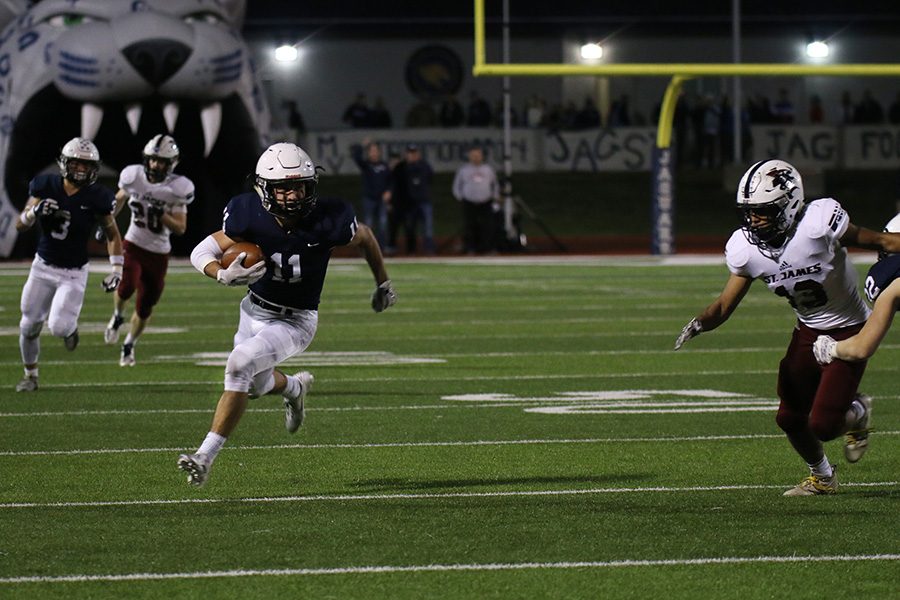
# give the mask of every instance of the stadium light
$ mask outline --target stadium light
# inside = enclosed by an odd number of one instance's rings
[[[276,47],[274,54],[275,60],[281,62],[293,62],[297,60],[299,53],[297,49],[294,45],[286,44]]]
[[[809,58],[828,58],[830,49],[826,42],[816,40],[806,45],[806,53]]]
[[[581,46],[580,53],[581,58],[585,60],[590,60],[601,59],[603,56],[603,48],[600,44],[594,43],[586,43]]]

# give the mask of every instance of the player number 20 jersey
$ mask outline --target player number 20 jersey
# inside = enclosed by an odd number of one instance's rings
[[[147,180],[142,164],[127,166],[120,174],[119,187],[129,194],[128,204],[131,212],[131,219],[125,239],[148,251],[161,254],[167,254],[171,251],[170,230],[162,222],[162,215],[166,213],[187,213],[187,206],[194,200],[194,185],[190,179],[181,175],[169,174],[163,182],[152,183]]]
[[[835,199],[825,198],[810,202],[797,226],[794,234],[786,244],[781,255],[775,260],[763,256],[754,245],[748,242],[741,230],[734,231],[726,246],[726,259],[729,270],[734,274],[761,280],[777,295],[786,298],[800,321],[813,329],[826,330],[859,324],[868,318],[869,310],[858,291],[858,276],[844,249],[838,241],[846,231],[850,222],[846,212]]]

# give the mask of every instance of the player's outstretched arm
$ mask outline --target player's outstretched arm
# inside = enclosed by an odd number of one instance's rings
[[[372,296],[372,308],[377,312],[381,312],[396,303],[397,297],[386,270],[382,253],[376,238],[371,229],[366,224],[359,224],[356,233],[348,245],[358,247],[365,258],[373,274],[377,286]]]
[[[819,336],[814,345],[814,353],[821,364],[828,364],[835,358],[850,362],[862,361],[871,357],[875,352],[891,326],[894,315],[900,307],[900,279],[896,279],[879,294],[874,304],[872,313],[863,328],[854,336],[837,342],[828,336]]]
[[[873,230],[858,226],[850,223],[845,233],[840,239],[841,244],[845,246],[849,246],[890,253],[895,253],[900,252],[900,233],[882,232]]]
[[[15,226],[17,231],[25,231],[31,228],[37,220],[38,213],[40,210],[41,199],[32,196],[27,200],[26,204],[21,213],[19,220],[16,221]]]
[[[98,221],[107,241],[107,249],[111,266],[111,271],[104,279],[102,283],[103,290],[108,293],[113,292],[117,287],[121,280],[124,261],[123,252],[122,239],[113,214],[103,215]]]
[[[738,275],[731,274],[719,297],[686,325],[675,341],[674,350],[680,349],[685,342],[705,331],[711,331],[726,321],[737,307],[751,286],[753,279]]]

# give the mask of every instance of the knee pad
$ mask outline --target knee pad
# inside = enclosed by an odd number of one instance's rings
[[[232,350],[227,360],[225,372],[225,390],[234,391],[248,392],[253,381],[253,357],[240,346]]]
[[[39,336],[43,326],[42,322],[33,321],[23,317],[20,321],[20,334],[27,339],[35,339]]]
[[[71,334],[77,327],[76,323],[68,319],[51,319],[48,323],[51,334],[56,337],[65,337]]]

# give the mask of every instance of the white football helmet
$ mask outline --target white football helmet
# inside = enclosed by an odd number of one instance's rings
[[[886,224],[883,231],[886,232],[900,232],[900,213],[898,213]],[[892,254],[882,251],[879,252],[878,261]]]
[[[100,156],[97,148],[89,139],[77,137],[67,142],[63,147],[57,162],[63,177],[79,187],[92,184],[98,179]],[[69,161],[73,159],[87,163],[89,168],[85,171],[81,171],[70,168]]]
[[[773,259],[780,255],[781,250],[793,233],[795,225],[806,206],[801,175],[791,164],[776,158],[758,162],[748,169],[741,179],[737,191],[737,205],[742,217],[742,230],[748,242],[755,245],[763,255]]]
[[[162,134],[158,134],[148,141],[143,150],[143,164],[145,173],[148,180],[152,183],[157,183],[163,181],[172,171],[177,164],[180,156],[180,149],[172,136]],[[162,162],[166,165],[163,169],[150,169],[150,158],[154,158]]]
[[[255,188],[261,199],[263,207],[272,214],[280,217],[307,216],[315,208],[317,197],[318,170],[307,153],[293,143],[275,143],[265,150],[259,159],[256,167]]]

